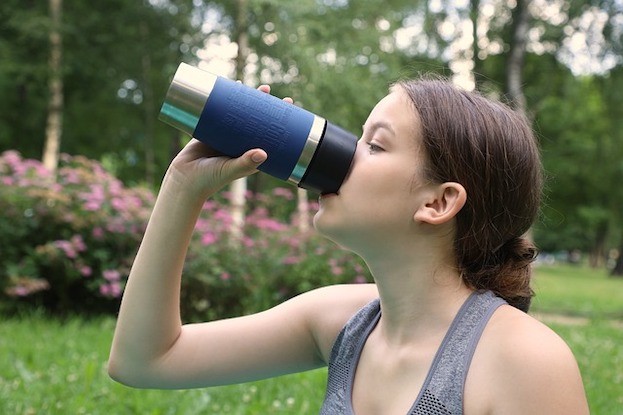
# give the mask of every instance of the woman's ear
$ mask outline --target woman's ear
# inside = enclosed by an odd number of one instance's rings
[[[461,184],[453,182],[446,182],[431,189],[428,198],[418,209],[414,215],[415,221],[435,225],[446,223],[456,216],[466,203],[467,195],[465,188]]]

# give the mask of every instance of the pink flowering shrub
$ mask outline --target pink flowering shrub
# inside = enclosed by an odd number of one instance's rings
[[[0,208],[3,213],[0,219],[0,244],[2,251],[0,258],[0,295],[16,303],[36,303],[52,310],[65,311],[115,309],[122,292],[125,279],[145,227],[153,202],[153,193],[143,188],[127,188],[95,161],[63,154],[56,179],[38,161],[23,159],[16,151],[7,151],[0,155]]]
[[[239,240],[232,240],[228,230],[232,220],[226,204],[213,201],[206,202],[196,227],[184,273],[182,297],[183,316],[191,321],[235,316],[266,309],[298,294],[322,286],[341,283],[362,283],[371,281],[370,275],[361,259],[316,234],[310,225],[310,230],[304,233],[299,230],[299,220],[295,209],[284,209],[286,202],[294,203],[295,196],[293,190],[286,188],[278,188],[268,193],[247,196],[248,204],[255,207],[246,217],[243,237]],[[317,209],[317,203],[310,203],[310,219]]]
[[[22,158],[16,151],[0,153],[0,305],[4,308],[33,304],[54,311],[115,312],[153,205],[154,193],[143,188],[129,188],[103,169],[99,163],[79,156],[63,155],[56,179],[39,162]],[[182,310],[185,320],[201,320],[246,314],[267,308],[300,293],[320,286],[339,283],[359,283],[369,281],[370,277],[361,260],[310,231],[300,232],[294,188],[279,187],[258,195],[248,194],[248,210],[242,238],[233,240],[230,230],[232,220],[226,193],[206,202],[197,224],[184,270],[182,297]],[[318,206],[311,202],[310,218]]]

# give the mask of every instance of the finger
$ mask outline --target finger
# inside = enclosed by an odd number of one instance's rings
[[[259,90],[266,93],[270,93],[271,89],[272,88],[268,85],[264,84],[258,87],[258,91]]]
[[[227,160],[223,168],[223,173],[231,180],[250,175],[256,172],[258,167],[267,159],[268,155],[263,149],[252,149],[249,150],[239,157]]]
[[[288,103],[293,104],[293,99],[290,97],[287,97],[283,98],[283,100],[284,101]]]

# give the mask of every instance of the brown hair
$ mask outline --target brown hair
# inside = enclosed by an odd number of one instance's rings
[[[523,114],[501,103],[490,100],[478,93],[465,91],[441,79],[401,81],[397,84],[405,90],[416,109],[421,123],[423,148],[428,161],[425,171],[427,178],[437,183],[458,182],[467,190],[467,202],[457,215],[454,248],[457,264],[467,285],[475,289],[490,289],[517,308],[527,312],[534,293],[530,286],[531,264],[537,253],[535,246],[522,236],[528,231],[538,214],[542,189],[542,170],[537,143],[529,122]]]

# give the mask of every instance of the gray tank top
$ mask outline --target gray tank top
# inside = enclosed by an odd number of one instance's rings
[[[454,415],[463,413],[463,393],[465,380],[474,351],[484,329],[492,314],[498,307],[506,302],[489,291],[473,292],[465,302],[455,317],[436,354],[423,385],[407,415]],[[330,358],[327,388],[324,402],[320,412],[321,415],[354,415],[351,400],[355,370],[365,343],[369,335],[378,322],[381,315],[380,300],[376,299],[364,307],[347,322],[335,341]]]

